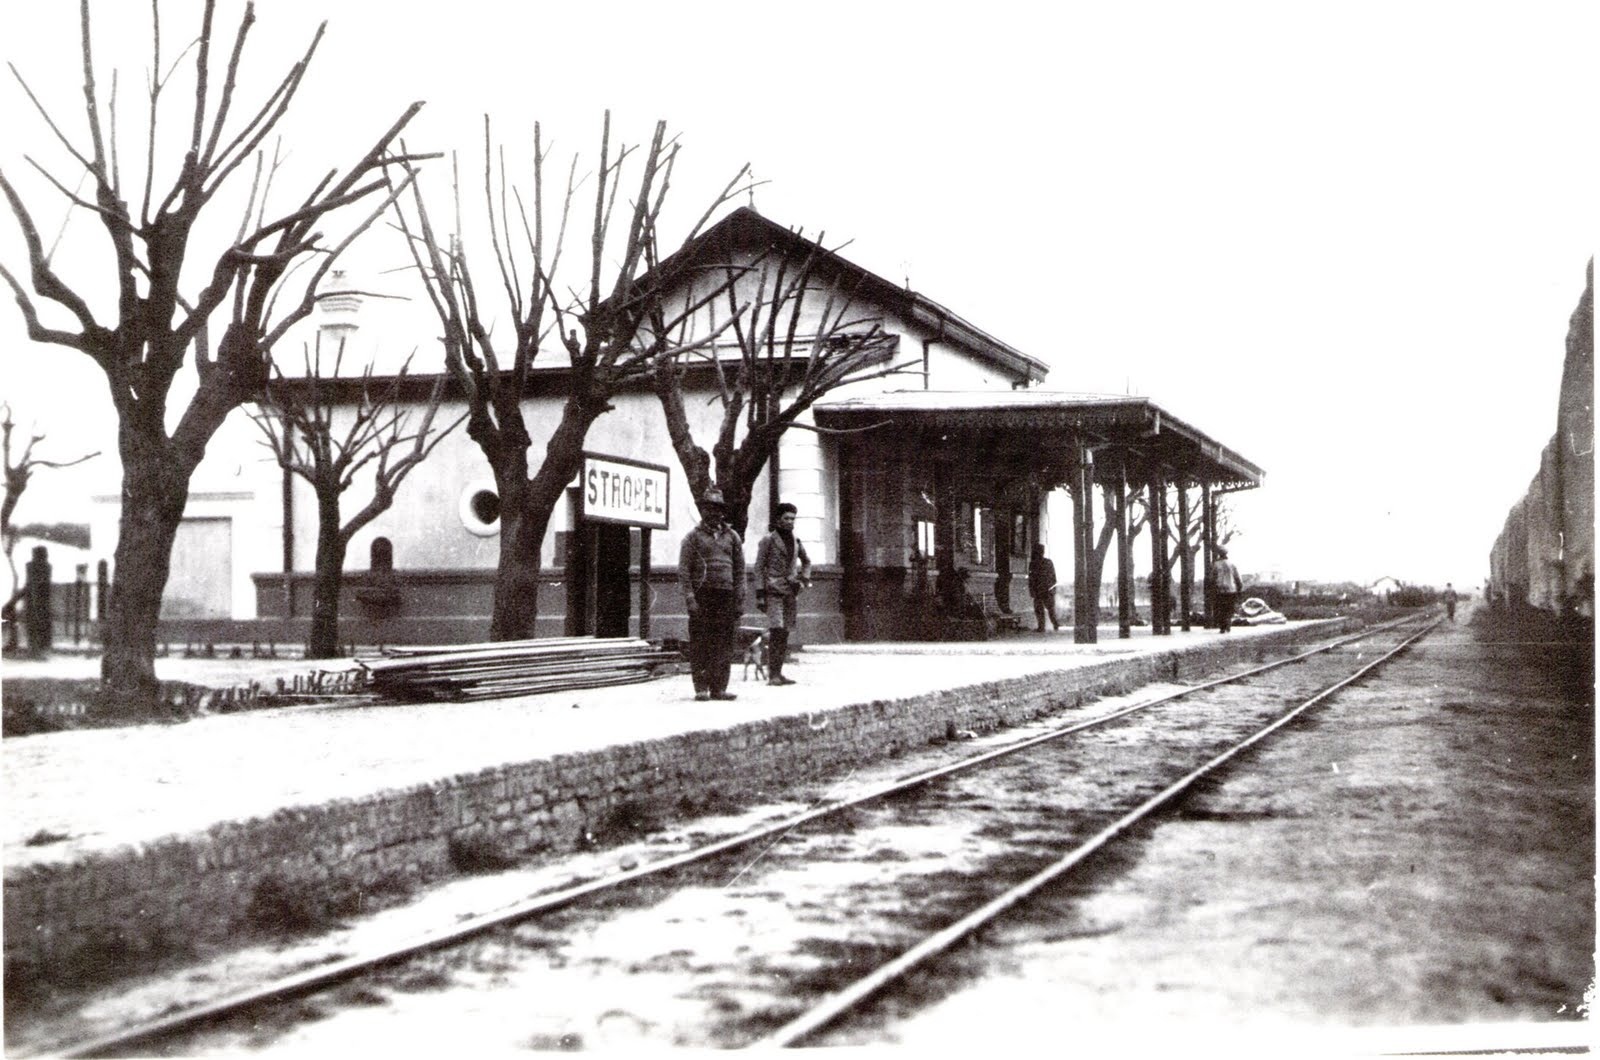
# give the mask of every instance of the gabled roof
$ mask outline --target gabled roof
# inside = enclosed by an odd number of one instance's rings
[[[788,250],[800,255],[817,255],[820,269],[845,277],[857,285],[858,297],[881,306],[915,325],[934,331],[942,339],[960,346],[976,358],[1030,383],[1044,380],[1049,366],[988,334],[932,299],[877,275],[789,229],[767,219],[750,207],[739,207],[660,263],[658,269],[669,272],[722,260],[728,249],[761,249],[770,247]]]
[[[877,305],[915,325],[933,331],[941,340],[957,345],[978,360],[1011,374],[1017,382],[1038,383],[1045,378],[1049,366],[988,334],[937,302],[861,267],[788,228],[769,220],[749,207],[739,207],[659,263],[653,272],[656,282],[675,283],[675,274],[703,265],[723,263],[729,250],[760,250],[770,248],[803,256],[816,255],[820,273],[842,277],[854,288],[856,298]],[[553,357],[535,361],[529,373],[527,392],[530,397],[542,393],[561,393],[562,380],[571,367]],[[364,380],[356,374],[323,379],[321,386],[330,400],[345,402],[360,400]],[[412,373],[400,381],[399,397],[410,400],[425,398],[438,378],[448,373]],[[387,386],[397,379],[394,375],[373,375],[373,386]],[[305,386],[304,376],[284,376],[284,382],[291,387]],[[454,379],[446,379],[447,398],[461,395]]]

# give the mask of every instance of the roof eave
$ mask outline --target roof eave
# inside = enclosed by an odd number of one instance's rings
[[[910,313],[914,322],[924,327],[936,329],[939,334],[953,337],[963,345],[990,358],[1029,382],[1042,382],[1048,374],[1048,366],[1042,361],[1027,355],[981,330],[939,304],[915,292],[908,292],[911,300]]]

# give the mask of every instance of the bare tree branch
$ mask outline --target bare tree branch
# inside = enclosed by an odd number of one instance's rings
[[[401,483],[466,417],[465,413],[440,430],[433,425],[443,397],[443,378],[437,380],[413,430],[412,411],[401,406],[401,393],[413,359],[409,357],[386,387],[376,385],[370,363],[362,371],[359,400],[353,406],[346,406],[323,385],[328,380],[338,378],[345,354],[345,343],[339,342],[331,367],[324,365],[321,338],[305,351],[305,376],[290,380],[278,374],[261,398],[259,411],[251,415],[279,466],[309,483],[317,499],[319,529],[316,563],[316,592],[309,655],[324,658],[336,649],[339,590],[346,550],[353,536],[392,506]],[[343,500],[367,467],[371,466],[368,497],[354,513],[342,512]],[[342,413],[350,418],[342,433],[336,432],[334,423]]]
[[[98,451],[66,460],[48,460],[32,456],[35,446],[46,439],[44,434],[34,433],[19,456],[13,458],[13,436],[15,424],[9,402],[0,403],[0,453],[3,457],[4,471],[4,497],[0,504],[0,537],[11,573],[13,588],[17,587],[16,571],[12,558],[13,545],[12,522],[15,510],[35,471],[40,468],[63,469],[80,464],[99,455]]]
[[[93,163],[80,152],[68,137],[64,134],[13,63],[8,62],[7,66],[36,110],[57,139],[85,170],[92,173],[94,168]]]
[[[828,434],[801,419],[822,397],[846,383],[876,378],[906,369],[892,360],[899,339],[887,332],[880,317],[856,306],[855,288],[823,273],[833,258],[820,242],[807,241],[796,231],[769,238],[755,228],[742,235],[730,228],[720,246],[703,246],[697,253],[725,272],[725,285],[718,290],[729,317],[721,322],[716,304],[686,300],[685,311],[670,323],[658,312],[653,332],[661,335],[699,311],[716,335],[731,335],[737,358],[730,364],[722,349],[712,344],[705,359],[660,356],[655,359],[655,388],[667,418],[670,436],[691,486],[697,493],[715,483],[727,499],[730,521],[738,530],[746,529],[753,488],[785,432],[793,426]],[[715,380],[714,400],[723,407],[708,448],[693,439],[683,405],[686,374],[697,364],[704,364]]]
[[[4,276],[16,295],[18,303],[28,323],[30,338],[88,351],[102,337],[104,330],[97,325],[85,300],[63,282],[50,266],[31,215],[4,174],[0,171],[0,187],[22,232],[29,259],[33,286],[40,295],[61,305],[76,317],[82,329],[78,335],[42,328],[31,301],[9,271],[4,270]]]
[[[498,639],[530,636],[536,616],[526,605],[539,569],[539,552],[551,514],[577,469],[588,427],[608,410],[618,389],[650,374],[657,358],[682,354],[711,340],[680,328],[693,314],[668,315],[662,304],[668,292],[652,267],[659,260],[657,227],[677,153],[659,122],[645,152],[613,140],[609,112],[602,122],[594,189],[584,190],[576,157],[569,167],[553,241],[548,238],[544,173],[548,151],[535,124],[530,190],[508,179],[504,155],[494,147],[491,124],[485,119],[481,177],[492,270],[507,314],[484,301],[491,287],[480,284],[465,242],[460,174],[452,169],[453,233],[439,233],[418,184],[397,219],[442,327],[447,370],[468,398],[468,431],[493,468],[501,500],[501,544],[491,636]],[[537,467],[530,460],[524,401],[534,366],[546,343],[559,342],[566,355],[565,398]],[[567,232],[580,193],[589,195],[588,262],[577,285],[563,285],[558,281]],[[516,201],[521,242],[513,246],[510,202]],[[492,333],[490,323],[509,316],[509,332]]]
[[[81,0],[79,51],[87,148],[79,149],[13,68],[50,132],[95,182],[93,196],[67,190],[72,181],[38,168],[47,181],[75,207],[91,211],[104,227],[114,253],[104,272],[66,280],[54,267],[19,191],[0,173],[0,188],[21,232],[33,296],[61,307],[76,321],[76,332],[48,326],[16,272],[0,269],[33,339],[85,352],[104,370],[118,418],[123,474],[123,510],[102,673],[126,703],[137,705],[152,695],[155,624],[172,542],[187,496],[189,478],[228,412],[258,393],[270,378],[272,348],[291,324],[308,316],[319,300],[317,286],[333,262],[398,194],[386,178],[389,167],[410,166],[423,157],[397,158],[389,147],[421,105],[412,105],[353,165],[332,169],[295,208],[274,219],[265,210],[281,154],[269,162],[256,150],[278,125],[299,89],[325,29],[319,27],[298,62],[277,78],[263,103],[235,130],[234,116],[247,42],[257,16],[249,4],[234,30],[226,64],[213,69],[214,0],[204,3],[198,35],[169,66],[163,51],[159,3],[152,0],[147,130],[138,223],[132,219],[122,188],[123,151],[118,134],[119,82],[113,73],[109,106],[104,117],[88,0]],[[235,169],[256,155],[249,198],[231,245],[200,245],[218,226],[203,221],[206,207]],[[170,120],[187,124],[170,184],[157,188],[158,158]],[[320,228],[340,212],[365,200],[382,204],[325,248]],[[169,80],[192,52],[195,81],[186,113],[167,109]],[[117,315],[112,327],[97,323],[83,294],[116,285]],[[179,407],[169,408],[173,380],[192,357],[200,383]],[[198,293],[183,292],[191,254],[207,262]],[[217,313],[224,314],[215,346],[210,326]],[[175,412],[178,426],[169,437],[166,427]]]

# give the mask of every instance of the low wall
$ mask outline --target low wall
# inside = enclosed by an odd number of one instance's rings
[[[769,795],[794,782],[822,779],[946,736],[950,727],[987,732],[1164,679],[1191,678],[1229,664],[1269,657],[1297,642],[1331,636],[1355,625],[1343,620],[1290,628],[1247,639],[1176,646],[1171,650],[893,700],[877,700],[829,711],[821,727],[804,715],[772,718],[581,754],[557,755],[358,799],[282,810],[268,818],[223,824],[208,831],[71,862],[7,870],[3,894],[6,973],[44,980],[84,974],[110,961],[120,973],[196,947],[223,943],[249,925],[264,896],[296,891],[377,892],[457,872],[460,851],[469,846],[507,856],[575,850],[640,812],[657,820],[689,816],[712,801]]]
[[[370,593],[375,584],[370,571],[346,572],[340,610],[340,642],[346,644],[478,643],[489,640],[495,570],[399,570],[383,581],[384,596]],[[194,640],[221,643],[303,644],[309,632],[314,577],[309,571],[290,574],[287,594],[282,573],[254,575],[259,619],[234,621],[162,620],[162,636],[173,642]],[[844,623],[840,606],[840,571],[833,567],[816,569],[814,586],[800,595],[799,640],[809,643],[834,643],[844,638]],[[653,568],[650,579],[652,610],[649,640],[687,639],[687,618],[675,568]],[[541,570],[538,592],[537,636],[565,636],[567,601],[564,569]],[[630,635],[639,635],[639,573],[630,574]],[[756,614],[753,589],[746,588],[746,622],[754,622]]]

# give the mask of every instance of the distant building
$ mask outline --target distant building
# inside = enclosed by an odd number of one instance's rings
[[[1404,585],[1397,579],[1390,576],[1383,576],[1367,586],[1367,591],[1380,598],[1384,597],[1389,593],[1399,590]]]

